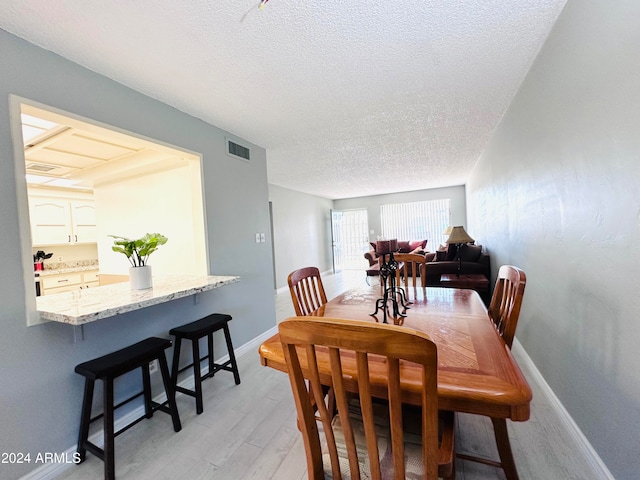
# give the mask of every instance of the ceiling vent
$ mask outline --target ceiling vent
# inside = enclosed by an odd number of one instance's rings
[[[42,173],[49,172],[58,168],[60,168],[59,167],[51,165],[34,163],[31,163],[26,165],[26,170],[29,171],[33,171]]]
[[[248,161],[250,160],[250,152],[249,148],[247,148],[227,139],[228,149],[228,154]]]

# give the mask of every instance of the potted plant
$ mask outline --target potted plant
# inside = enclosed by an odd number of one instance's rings
[[[149,256],[158,249],[159,245],[164,245],[168,239],[160,233],[148,233],[142,237],[137,239],[131,239],[121,236],[109,235],[115,239],[112,248],[113,252],[123,253],[127,258],[131,265],[129,272],[131,288],[136,289],[142,289],[151,288],[151,267],[147,264]]]

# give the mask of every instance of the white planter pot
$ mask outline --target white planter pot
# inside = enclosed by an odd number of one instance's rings
[[[131,289],[138,290],[152,288],[152,283],[151,266],[146,265],[139,267],[129,267],[129,276]]]

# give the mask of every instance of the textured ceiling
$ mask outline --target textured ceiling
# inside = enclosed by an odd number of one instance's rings
[[[258,0],[189,0],[86,0],[80,1],[2,0],[0,28],[265,148],[267,153],[269,183],[333,199],[464,184],[567,0],[421,0],[385,1],[271,0],[258,10]]]

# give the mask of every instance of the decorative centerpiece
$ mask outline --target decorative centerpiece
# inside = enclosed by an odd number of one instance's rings
[[[376,309],[370,315],[375,317],[380,309],[383,313],[383,323],[388,323],[387,319],[388,313],[392,315],[394,321],[407,316],[405,313],[408,307],[405,303],[406,296],[403,288],[396,286],[396,272],[399,267],[397,262],[394,257],[394,252],[398,251],[397,238],[390,240],[380,240],[376,242],[376,252],[381,254],[379,271],[383,296],[376,301]],[[392,312],[388,312],[388,302],[391,301]],[[399,306],[399,302],[404,310],[401,312]]]
[[[132,265],[129,269],[129,275],[131,288],[136,290],[152,288],[152,281],[151,268],[147,263],[149,256],[158,249],[159,245],[164,245],[168,239],[164,236],[158,233],[148,233],[141,238],[132,240],[125,237],[110,235],[114,239],[114,245],[111,249],[115,252],[123,253]]]

